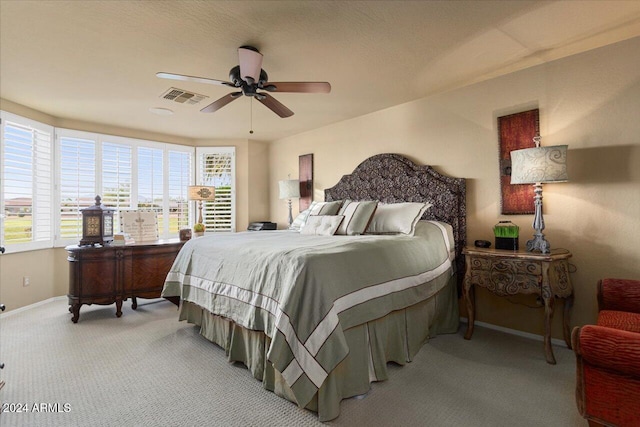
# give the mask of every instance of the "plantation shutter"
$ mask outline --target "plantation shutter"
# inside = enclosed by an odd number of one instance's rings
[[[118,211],[132,208],[132,179],[133,149],[131,145],[119,144],[105,141],[102,145],[102,190],[101,195],[103,204],[109,207],[117,209]],[[114,223],[116,232],[120,232],[120,220],[116,217]]]
[[[6,245],[9,252],[13,249],[38,249],[52,246],[53,238],[53,195],[52,142],[53,127],[5,113],[0,120],[2,138],[0,142],[0,206],[4,215],[0,232],[0,240]]]
[[[163,156],[164,150],[159,148],[143,147],[138,147],[138,186],[137,190],[138,198],[137,208],[141,210],[152,210],[157,213],[158,225],[159,234],[164,234],[165,219],[163,214],[164,184]]]
[[[201,185],[213,185],[215,189],[215,201],[203,202],[203,219],[207,232],[232,232],[236,230],[235,217],[235,147],[197,147],[196,151],[197,157],[197,183]]]
[[[59,211],[60,215],[60,234],[59,238],[61,241],[76,240],[80,239],[82,235],[82,220],[80,209],[95,205],[95,198],[98,193],[98,188],[96,180],[96,149],[97,141],[89,135],[85,136],[80,133],[67,132],[59,137],[60,175],[59,191],[60,203]]]
[[[192,182],[192,152],[168,150],[168,177],[169,207],[169,234],[176,235],[180,229],[189,228],[189,211],[190,204],[187,197],[188,191],[188,187]]]

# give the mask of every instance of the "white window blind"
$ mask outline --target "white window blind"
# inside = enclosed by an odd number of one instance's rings
[[[187,187],[195,182],[195,151],[193,147],[56,128],[15,115],[0,110],[0,245],[6,246],[8,253],[78,243],[82,233],[81,209],[94,205],[96,195],[101,195],[103,205],[119,210],[136,209],[153,209],[158,213],[160,238],[177,238],[179,229],[188,228],[193,209],[187,199]],[[114,228],[119,232],[119,220]]]
[[[52,167],[53,143],[52,139],[53,127],[3,112],[0,118],[0,208],[3,215],[0,231],[0,241],[9,252],[50,247],[53,239],[53,171]]]
[[[203,202],[203,219],[207,232],[232,232],[236,230],[235,221],[235,147],[198,147],[196,151],[197,159],[197,171],[196,182],[201,185],[213,185],[215,189],[215,201]]]
[[[95,198],[98,193],[96,174],[97,167],[96,154],[97,140],[90,135],[74,134],[78,136],[65,135],[59,137],[59,198],[60,202],[59,215],[59,236],[60,240],[69,242],[79,240],[82,235],[82,222],[80,210],[95,204]]]
[[[163,210],[164,190],[163,150],[158,148],[142,147],[138,147],[138,182],[137,191],[138,195],[137,208],[145,210],[152,210],[157,213],[158,225],[161,235],[163,233],[165,222],[164,214]]]
[[[109,142],[103,142],[102,147],[102,192],[101,190],[102,203],[106,206],[120,210],[132,208],[133,157],[133,148],[131,145]],[[121,232],[118,218],[116,216],[115,225],[115,232]]]
[[[169,197],[169,233],[173,235],[181,229],[189,228],[189,204],[187,195],[188,193],[188,187],[192,182],[193,171],[192,164],[192,152],[168,150],[168,173],[169,181],[168,185]]]

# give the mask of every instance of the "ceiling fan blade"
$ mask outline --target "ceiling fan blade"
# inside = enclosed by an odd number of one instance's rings
[[[282,118],[286,118],[294,115],[293,111],[292,111],[285,106],[267,93],[260,93],[261,97],[256,97],[261,103],[270,109],[275,113]]]
[[[260,80],[260,75],[263,59],[263,55],[254,48],[249,46],[243,46],[238,49],[239,62],[241,77],[243,80],[247,77],[251,77],[255,83]]]
[[[238,94],[243,94],[240,92],[232,92],[222,97],[200,110],[201,112],[206,113],[211,113],[216,111],[225,106],[234,100],[240,97]]]
[[[330,83],[326,82],[268,82],[265,88],[271,85],[277,87],[272,91],[279,92],[304,93],[330,93],[331,89]]]
[[[213,79],[192,76],[170,73],[163,72],[159,72],[155,75],[160,78],[174,80],[195,82],[202,83],[218,85],[225,85],[235,87],[232,83],[224,81]]]

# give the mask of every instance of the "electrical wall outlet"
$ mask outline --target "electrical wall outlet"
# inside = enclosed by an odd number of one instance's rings
[[[23,287],[31,286],[30,285],[30,277],[28,276],[24,276],[23,279]]]

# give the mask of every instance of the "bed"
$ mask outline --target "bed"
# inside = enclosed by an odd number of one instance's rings
[[[453,333],[458,329],[457,272],[463,272],[461,250],[465,240],[465,179],[445,177],[428,166],[419,166],[398,154],[380,154],[365,160],[350,175],[346,175],[332,188],[325,190],[325,202],[342,202],[344,214],[312,218],[318,221],[330,220],[346,230],[347,206],[377,206],[380,212],[398,204],[431,204],[427,210],[420,210],[411,233],[339,235],[319,235],[286,230],[240,233],[200,237],[185,244],[167,277],[162,296],[181,298],[179,319],[198,325],[204,337],[224,348],[230,361],[244,363],[265,388],[303,407],[317,412],[321,422],[338,417],[342,399],[367,393],[371,382],[388,379],[386,362],[408,363],[429,338],[440,333]]]

